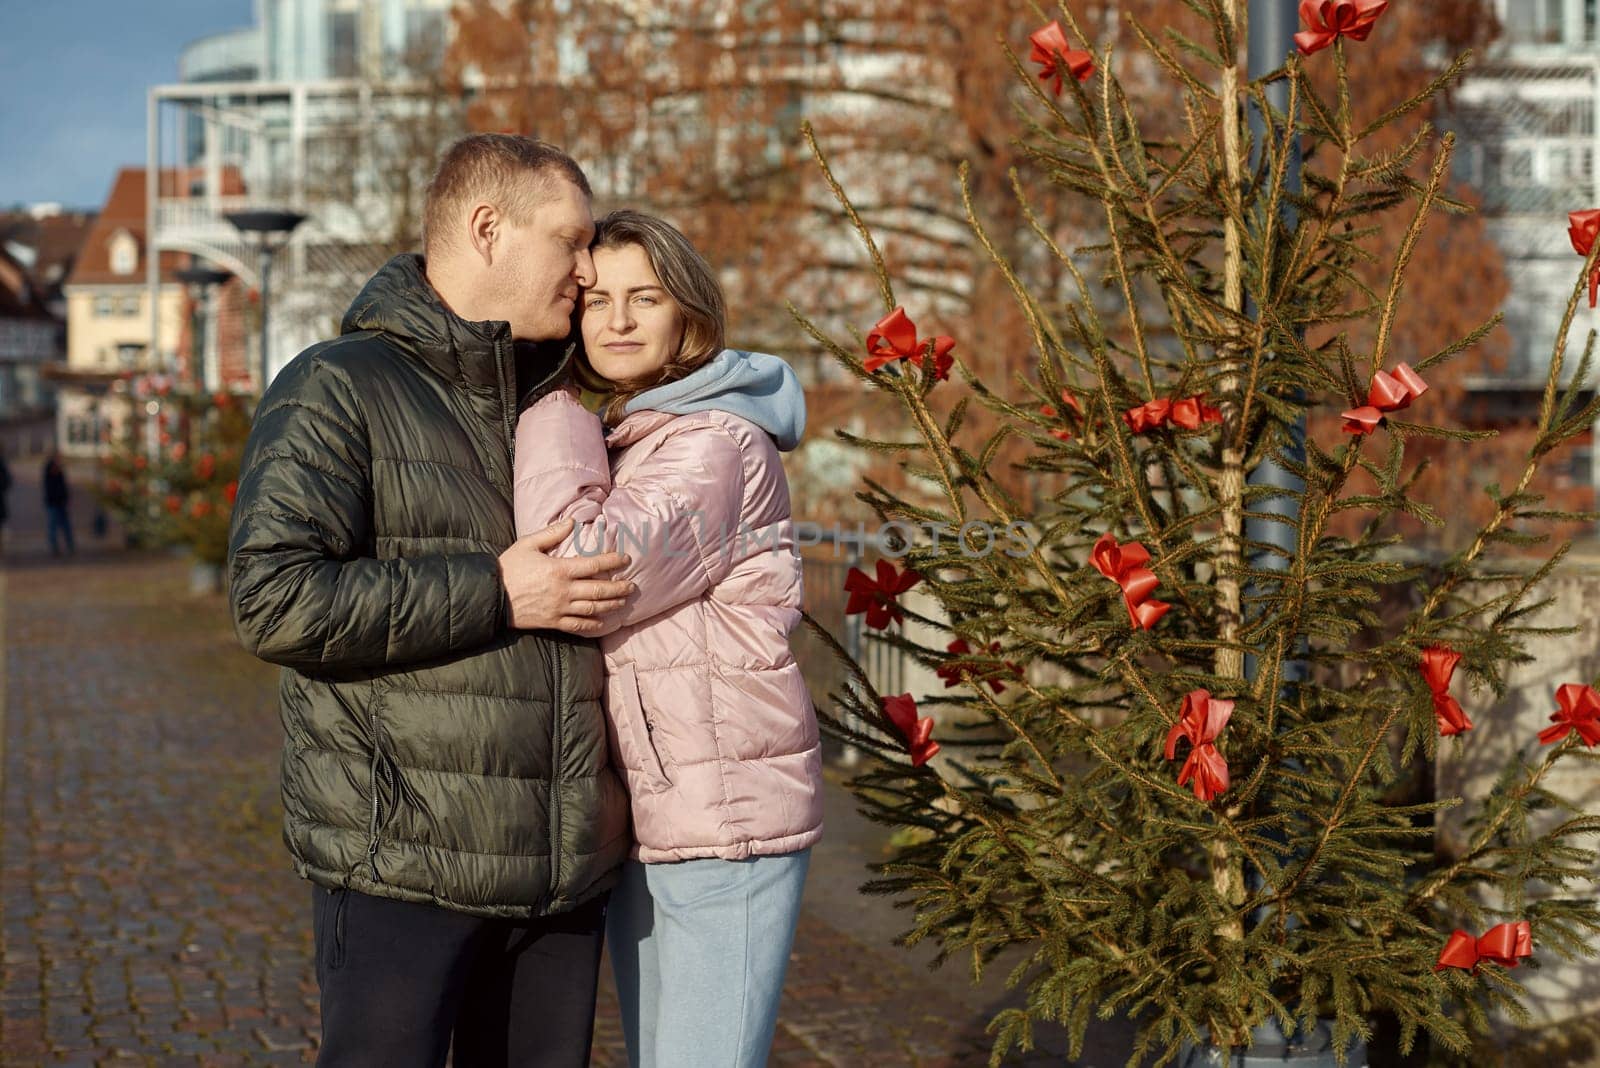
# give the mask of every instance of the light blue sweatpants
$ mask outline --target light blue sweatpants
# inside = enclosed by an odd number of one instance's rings
[[[626,863],[607,910],[607,943],[616,980],[626,1043],[632,1068],[759,1068],[765,1064],[774,1033],[783,981],[797,921],[810,850],[736,861],[705,859],[656,864]]]

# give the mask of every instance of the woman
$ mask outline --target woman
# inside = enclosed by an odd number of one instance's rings
[[[519,535],[571,516],[578,525],[562,552],[596,552],[600,544],[621,546],[634,560],[623,575],[638,586],[601,639],[608,675],[606,701],[613,751],[630,790],[636,847],[609,905],[608,936],[631,1063],[636,1066],[728,1068],[766,1063],[811,847],[821,835],[820,756],[814,710],[787,641],[801,609],[801,575],[779,450],[795,447],[804,425],[804,396],[792,371],[776,357],[723,349],[724,300],[711,269],[678,230],[658,218],[621,210],[599,220],[593,252],[597,282],[581,296],[580,381],[610,394],[603,423],[561,389],[538,400],[520,418],[516,441],[516,516]]]

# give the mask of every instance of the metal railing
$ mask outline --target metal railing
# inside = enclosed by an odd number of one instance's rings
[[[862,615],[846,616],[848,595],[843,586],[851,567],[869,566],[883,548],[870,538],[839,537],[811,523],[796,523],[801,542],[813,546],[803,557],[804,610],[836,640],[862,668],[873,688],[881,694],[893,695],[905,690],[912,657],[864,629]],[[791,646],[817,708],[829,708],[850,727],[861,726],[855,717],[836,704],[834,696],[846,692],[854,679],[829,646],[803,626],[791,635]],[[845,765],[855,764],[859,755],[854,748],[846,745],[838,755]]]

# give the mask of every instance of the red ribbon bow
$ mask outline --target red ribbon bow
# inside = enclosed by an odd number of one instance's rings
[[[1124,420],[1135,434],[1164,426],[1170,415],[1172,401],[1164,399],[1156,399],[1127,410],[1123,413]]]
[[[1388,0],[1300,0],[1299,16],[1309,29],[1294,34],[1294,39],[1302,54],[1309,55],[1328,47],[1341,35],[1357,41],[1366,41],[1375,22],[1388,6]]]
[[[902,307],[896,307],[891,313],[880,320],[868,334],[866,339],[867,357],[864,364],[866,372],[874,372],[888,363],[904,359],[920,367],[924,364],[925,355],[931,355],[931,368],[936,380],[947,380],[954,360],[950,354],[955,344],[954,338],[943,335],[925,339],[918,339],[915,326]]]
[[[1003,693],[1007,687],[1000,679],[1008,676],[1021,677],[1021,670],[1015,662],[1006,660],[1003,667],[988,668],[980,672],[973,670],[975,665],[969,664],[947,663],[935,669],[936,676],[944,680],[947,689],[960,684],[966,675],[972,674],[978,682],[987,683],[995,694]],[[958,638],[947,645],[947,651],[957,657],[965,657],[973,651],[966,639]],[[987,652],[990,657],[998,658],[1001,648],[1000,641],[989,643]]]
[[[1556,693],[1559,709],[1549,717],[1555,725],[1540,732],[1538,737],[1541,744],[1550,744],[1564,738],[1572,731],[1576,731],[1586,746],[1600,745],[1600,694],[1588,685],[1565,684],[1559,687]]]
[[[1123,414],[1124,420],[1136,435],[1171,424],[1188,430],[1195,430],[1207,423],[1219,423],[1223,420],[1220,409],[1205,403],[1202,394],[1184,398],[1156,399],[1126,410]]]
[[[941,745],[930,737],[935,723],[931,718],[919,716],[916,703],[909,693],[882,698],[882,707],[884,712],[908,743],[913,766],[921,766],[940,751]]]
[[[1370,386],[1366,405],[1342,412],[1341,416],[1345,421],[1342,430],[1346,433],[1360,435],[1373,432],[1382,421],[1385,413],[1402,410],[1427,391],[1428,387],[1418,374],[1405,363],[1396,364],[1393,374],[1381,370],[1375,373]]]
[[[1456,699],[1448,693],[1454,670],[1463,655],[1444,646],[1430,646],[1423,650],[1420,671],[1432,695],[1433,709],[1441,736],[1448,737],[1473,729],[1473,725]]]
[[[1071,409],[1080,420],[1082,416],[1081,405],[1075,396],[1063,388],[1060,395],[1064,405]],[[1064,442],[1071,439],[1072,435],[1071,430],[1058,428],[1048,430],[1047,434]],[[1039,412],[1048,419],[1055,419],[1060,417],[1060,412],[1052,405],[1047,404],[1040,407]]]
[[[1218,408],[1205,404],[1202,397],[1197,395],[1186,398],[1176,399],[1172,402],[1169,419],[1172,424],[1188,430],[1196,430],[1206,423],[1221,423],[1222,415]]]
[[[1529,921],[1524,920],[1513,923],[1502,923],[1491,928],[1480,938],[1475,938],[1468,933],[1458,929],[1451,934],[1442,950],[1434,967],[1435,972],[1452,967],[1476,973],[1480,964],[1486,960],[1510,968],[1515,967],[1521,958],[1532,956],[1531,928]]]
[[[1600,208],[1569,213],[1569,237],[1573,247],[1578,254],[1587,258],[1593,249],[1596,240],[1600,235]],[[1591,309],[1597,307],[1597,296],[1600,296],[1600,263],[1596,263],[1589,276],[1589,305]]]
[[[866,625],[875,629],[885,629],[891,621],[904,622],[904,615],[895,598],[917,585],[921,578],[920,574],[910,569],[901,572],[885,559],[876,562],[876,581],[857,568],[850,567],[843,588],[850,594],[845,611],[846,616],[866,612]]]
[[[1193,746],[1179,774],[1178,785],[1183,786],[1192,780],[1195,797],[1206,803],[1229,788],[1228,764],[1213,744],[1229,720],[1234,706],[1234,701],[1215,699],[1205,689],[1195,689],[1184,696],[1179,721],[1170,730],[1165,743],[1165,758],[1174,760],[1179,739],[1187,738]]]
[[[1090,562],[1104,576],[1116,582],[1121,587],[1126,608],[1135,629],[1150,629],[1170,608],[1170,604],[1149,598],[1160,583],[1153,571],[1144,566],[1150,560],[1150,553],[1138,542],[1119,545],[1111,533],[1107,532],[1098,539],[1091,552]]]
[[[1069,75],[1082,83],[1092,76],[1095,69],[1091,52],[1072,50],[1059,21],[1053,21],[1028,36],[1031,46],[1030,61],[1042,65],[1038,77],[1051,85],[1053,93],[1059,96],[1063,91],[1065,77]]]

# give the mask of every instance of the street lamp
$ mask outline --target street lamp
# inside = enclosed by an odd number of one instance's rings
[[[1247,476],[1251,486],[1268,486],[1285,494],[1262,499],[1251,506],[1253,514],[1245,519],[1245,540],[1273,546],[1278,552],[1262,551],[1251,554],[1250,565],[1265,570],[1288,570],[1296,548],[1304,481],[1285,463],[1296,465],[1305,463],[1306,422],[1303,412],[1298,418],[1282,451],[1267,456]],[[1295,47],[1294,33],[1299,23],[1295,0],[1248,0],[1247,77],[1253,81],[1279,68]],[[1301,163],[1298,139],[1290,138],[1284,193],[1279,211],[1284,226],[1293,227],[1298,216],[1292,200],[1301,192]],[[1267,139],[1280,135],[1260,106],[1252,102],[1248,110],[1252,149],[1252,170],[1258,165]],[[1265,87],[1266,104],[1281,114],[1289,109],[1289,80],[1281,78]],[[1291,684],[1305,679],[1307,670],[1304,660],[1295,659],[1284,662],[1284,681]],[[1247,656],[1247,670],[1253,678],[1253,656]],[[1273,220],[1262,219],[1261,226],[1272,226]],[[1292,125],[1296,118],[1290,114],[1286,119]]]
[[[268,332],[270,270],[274,255],[286,245],[291,233],[308,217],[298,212],[277,210],[253,210],[227,213],[225,219],[238,230],[245,243],[257,249],[260,268],[261,323],[260,328],[260,380],[263,394],[267,386],[269,367]]]
[[[196,320],[203,316],[203,330],[197,326],[192,333],[198,340],[198,360],[191,368],[191,376],[201,391],[211,392],[220,386],[220,355],[214,342],[216,316],[215,289],[232,277],[231,272],[195,263],[174,273],[178,281],[188,287],[197,310]]]

